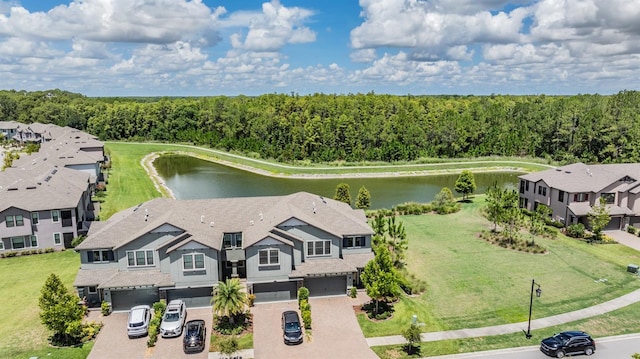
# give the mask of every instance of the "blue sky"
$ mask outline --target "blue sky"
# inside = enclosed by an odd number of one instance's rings
[[[567,94],[590,93],[610,94],[640,88],[640,0],[304,0],[189,0],[0,0],[0,89],[39,90],[57,88],[93,96],[159,96],[256,95],[267,93],[320,93],[459,94]]]

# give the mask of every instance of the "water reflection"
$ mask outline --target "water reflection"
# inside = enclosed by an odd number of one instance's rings
[[[380,178],[297,179],[267,177],[188,156],[176,155],[166,155],[155,160],[154,165],[159,174],[178,199],[218,198],[275,195],[283,195],[301,191],[305,191],[328,197],[333,197],[336,185],[340,183],[348,183],[351,189],[351,195],[354,202],[360,186],[365,186],[371,194],[371,209],[390,208],[397,204],[409,201],[430,202],[443,187],[448,187],[453,190],[458,174],[408,177]],[[494,181],[501,185],[516,184],[518,173],[501,173],[474,173],[477,186],[476,193],[483,193]]]

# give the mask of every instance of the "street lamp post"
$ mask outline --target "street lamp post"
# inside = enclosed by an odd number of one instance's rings
[[[528,322],[528,328],[526,332],[522,331],[524,332],[527,339],[531,339],[532,336],[530,332],[531,328],[531,324],[532,308],[533,301],[534,287],[537,286],[535,290],[536,297],[540,297],[542,292],[541,288],[539,284],[535,282],[535,279],[532,279],[531,289],[530,296],[529,317]]]

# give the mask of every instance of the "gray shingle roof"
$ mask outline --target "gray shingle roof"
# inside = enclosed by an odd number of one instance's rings
[[[375,256],[373,252],[369,252],[367,253],[344,254],[343,255],[343,259],[351,264],[357,268],[364,268],[367,263],[375,257],[373,256]]]
[[[102,282],[108,280],[117,274],[118,272],[117,268],[107,268],[105,269],[80,269],[77,274],[74,283],[74,287],[97,286]]]
[[[171,279],[170,275],[163,273],[159,270],[152,270],[147,269],[143,270],[137,270],[117,272],[112,276],[105,280],[101,281],[98,287],[101,288],[117,288],[140,287],[147,287],[151,286],[153,287],[174,286],[175,284]]]
[[[582,163],[576,163],[569,165],[543,171],[528,174],[520,176],[519,178],[534,182],[543,181],[551,187],[565,191],[574,193],[581,192],[599,192],[604,188],[628,176],[636,181],[628,184],[631,188],[640,184],[640,163],[620,164],[594,165],[589,165]]]
[[[278,231],[271,233],[274,228],[291,218],[295,218],[340,237],[355,234],[364,235],[373,233],[367,222],[363,211],[354,210],[346,204],[330,199],[323,199],[319,196],[304,192],[300,192],[285,196],[246,197],[234,198],[190,200],[176,200],[165,198],[157,198],[123,211],[110,218],[106,225],[91,227],[87,239],[76,249],[111,248],[118,248],[163,225],[168,224],[188,232],[194,240],[220,250],[224,233],[243,232],[243,248],[248,247],[269,236],[274,237],[278,236],[287,241],[291,240]],[[313,210],[315,202],[315,214]]]

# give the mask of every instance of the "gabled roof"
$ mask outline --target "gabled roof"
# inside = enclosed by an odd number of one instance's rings
[[[291,218],[296,218],[307,224],[321,229],[336,236],[374,234],[368,225],[363,211],[351,209],[347,204],[304,192],[283,196],[246,197],[234,198],[189,200],[177,200],[165,198],[157,198],[120,212],[109,219],[105,225],[90,228],[87,238],[76,249],[118,248],[165,224],[182,229],[200,243],[220,251],[224,233],[243,232],[243,248],[248,247],[265,238],[270,237],[293,246],[293,240],[302,240],[290,234],[284,233],[277,227]]]
[[[577,163],[548,170],[518,176],[522,179],[534,182],[544,180],[550,187],[572,193],[587,192],[599,192],[605,188],[619,182],[633,188],[639,184],[640,176],[640,163],[624,164],[590,165],[582,163]],[[627,177],[632,179],[626,182],[621,181]]]

